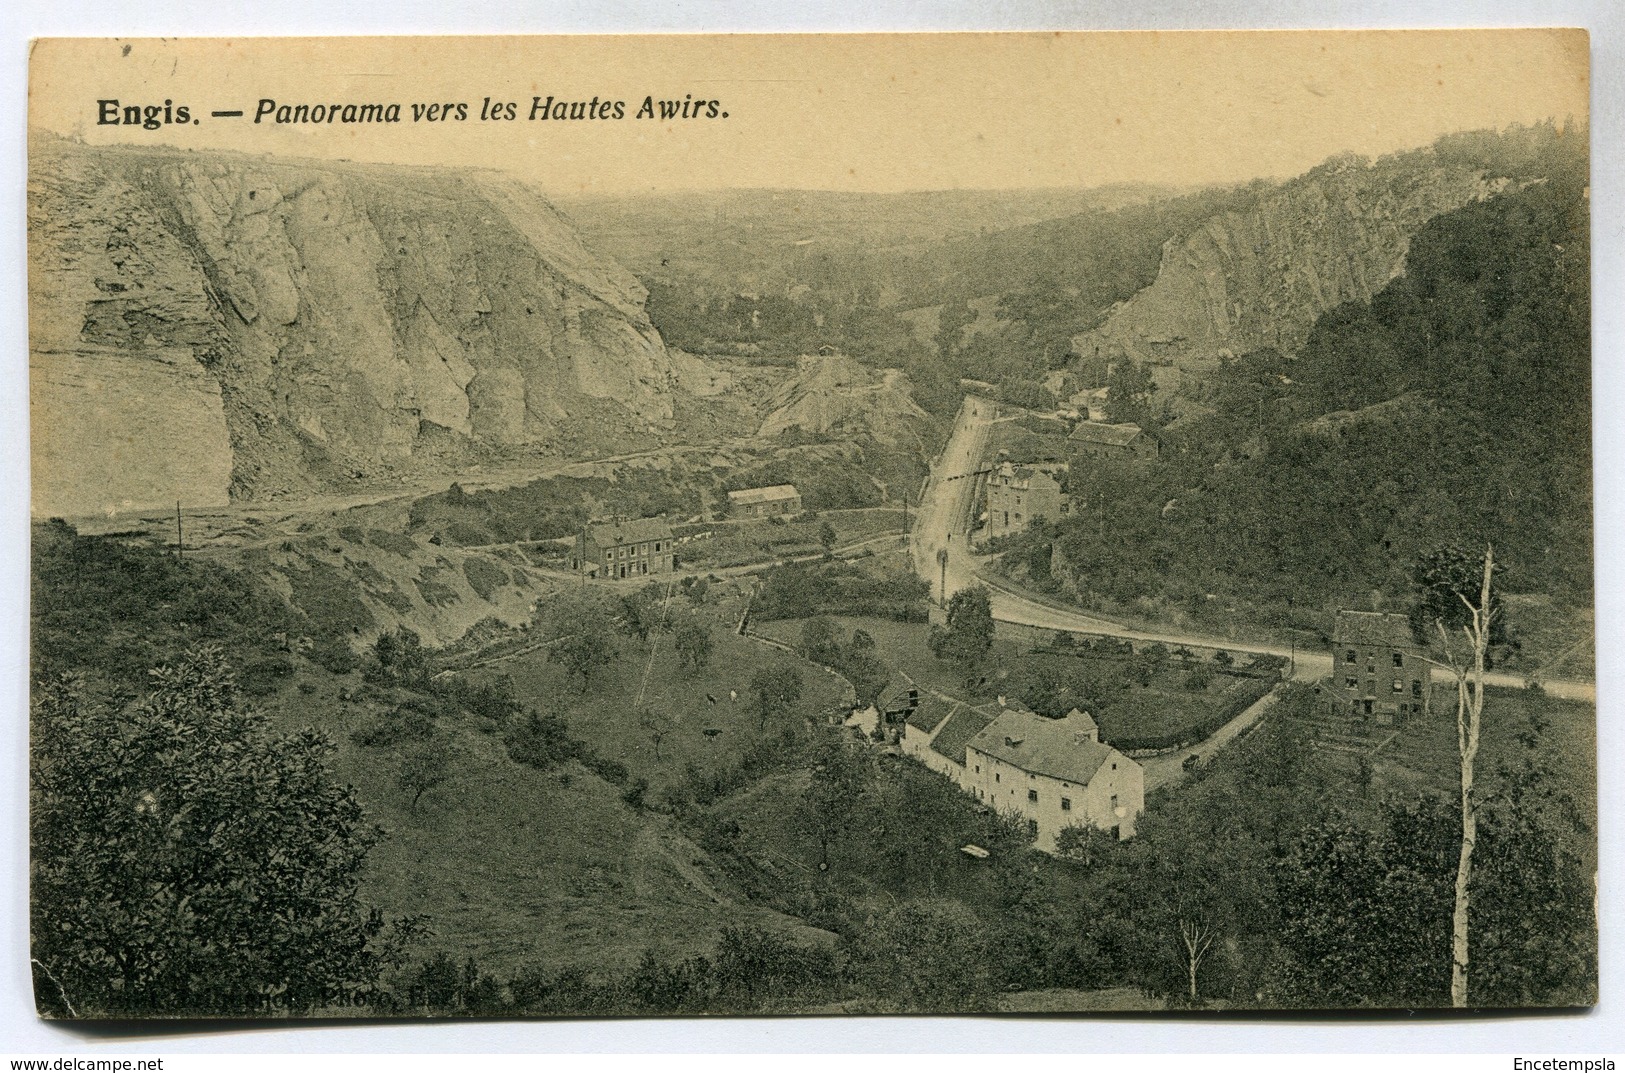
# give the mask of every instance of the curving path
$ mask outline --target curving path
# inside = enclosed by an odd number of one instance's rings
[[[1330,652],[1296,650],[1277,642],[1240,640],[1180,632],[1136,629],[1036,598],[1005,581],[982,573],[982,561],[971,552],[968,535],[973,524],[976,480],[994,423],[1018,418],[1023,412],[976,396],[966,396],[944,451],[933,463],[909,542],[917,574],[930,583],[936,601],[978,582],[988,588],[995,620],[1049,629],[1078,631],[1167,644],[1226,649],[1230,651],[1295,657],[1293,678],[1313,682],[1331,674]],[[1537,678],[1548,694],[1559,698],[1596,703],[1595,681]],[[1526,677],[1492,673],[1485,678],[1492,686],[1523,687]]]

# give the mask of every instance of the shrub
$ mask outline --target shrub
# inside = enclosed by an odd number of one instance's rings
[[[424,713],[397,708],[386,714],[375,716],[351,733],[351,740],[358,745],[373,748],[388,747],[408,741],[426,741],[434,735],[434,722]]]
[[[490,560],[475,556],[471,556],[463,562],[463,572],[469,584],[481,598],[489,601],[496,590],[510,583],[510,577],[506,571]]]
[[[331,673],[338,674],[347,674],[355,670],[359,663],[359,659],[354,651],[340,638],[325,634],[312,638],[312,644],[307,653],[309,659]]]
[[[245,667],[238,677],[239,687],[247,694],[253,696],[264,696],[275,692],[280,683],[294,674],[294,666],[292,660],[286,656],[278,655],[252,662]]]

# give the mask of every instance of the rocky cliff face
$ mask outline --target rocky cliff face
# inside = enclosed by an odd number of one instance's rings
[[[1113,309],[1100,328],[1074,338],[1074,348],[1085,357],[1169,360],[1184,368],[1197,368],[1217,358],[1271,346],[1290,354],[1303,344],[1318,315],[1344,302],[1369,300],[1402,270],[1411,235],[1430,218],[1500,192],[1509,182],[1473,168],[1442,166],[1426,149],[1371,163],[1359,158],[1338,158],[1274,189],[1261,192],[1252,211],[1217,214],[1188,235],[1167,242],[1156,282]]]
[[[413,477],[476,460],[565,449],[610,449],[670,426],[680,377],[643,308],[644,290],[628,272],[586,250],[566,220],[527,186],[492,174],[156,150],[98,149],[37,137],[30,152],[29,245],[36,513],[84,513],[182,500],[196,504],[300,494]]]
[[[767,414],[757,434],[767,439],[795,427],[814,434],[840,433],[867,434],[880,443],[891,444],[906,436],[912,420],[924,418],[925,413],[913,400],[908,379],[897,369],[873,371],[842,354],[799,357],[795,376],[775,390],[766,403]]]

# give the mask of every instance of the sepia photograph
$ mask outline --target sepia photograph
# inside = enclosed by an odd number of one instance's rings
[[[29,56],[26,229],[31,493],[28,752],[29,972],[44,1020],[1222,1014],[1587,1010],[1599,1001],[1598,737],[1593,507],[1589,45],[1584,29],[1386,31],[37,39]]]

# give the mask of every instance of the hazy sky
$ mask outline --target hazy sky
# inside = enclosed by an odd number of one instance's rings
[[[1587,115],[1587,38],[1574,30],[939,35],[107,40],[51,40],[36,45],[30,68],[31,124],[103,143],[159,144],[387,162],[489,166],[515,172],[556,193],[727,187],[791,187],[866,191],[1090,185],[1127,181],[1190,184],[1298,174],[1335,152],[1377,154],[1425,144],[1442,132]],[[277,125],[252,119],[262,97],[284,104],[400,104],[400,124]],[[133,104],[186,104],[197,122],[149,129],[98,124],[98,100]],[[568,101],[624,101],[624,119],[530,121],[534,96]],[[717,101],[719,116],[668,121],[635,118],[645,98],[680,100]],[[466,120],[413,122],[411,103],[466,103]],[[518,105],[513,121],[481,121],[486,98]],[[243,109],[244,118],[212,118],[210,110]]]

